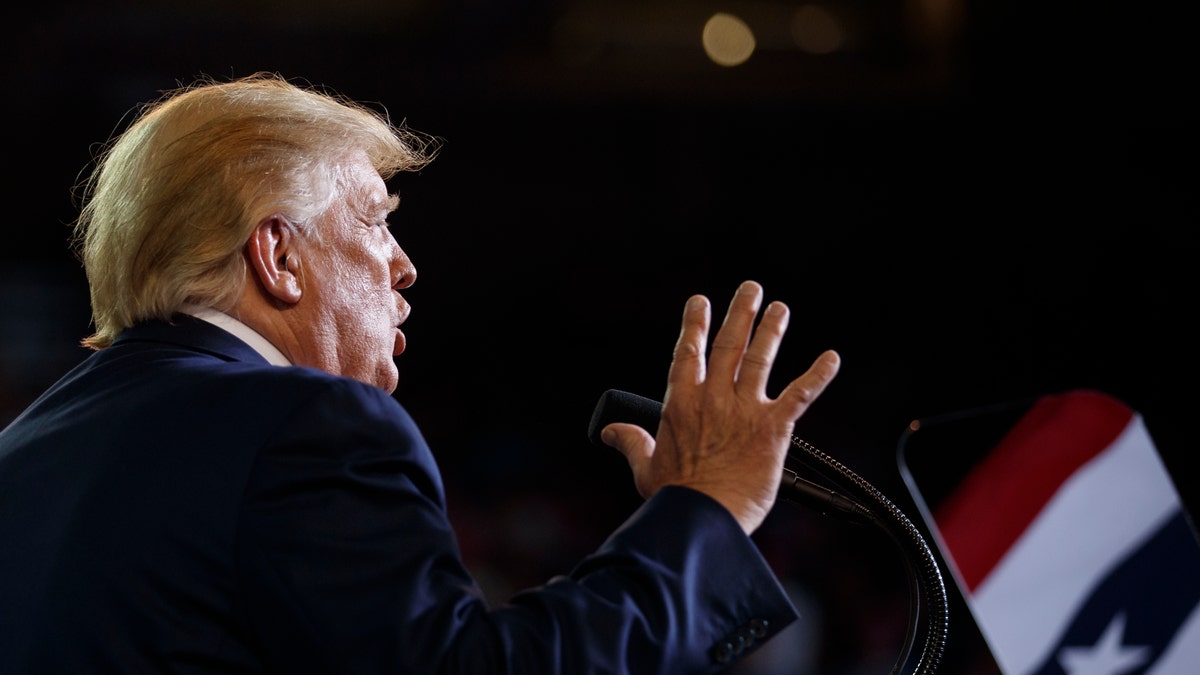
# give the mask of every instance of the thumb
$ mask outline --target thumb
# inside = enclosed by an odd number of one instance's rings
[[[634,424],[617,422],[609,424],[602,428],[600,438],[603,443],[621,452],[626,458],[635,476],[640,475],[643,466],[648,464],[653,454],[656,442],[653,436],[643,428]]]

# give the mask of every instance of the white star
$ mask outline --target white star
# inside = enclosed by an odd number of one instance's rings
[[[1122,645],[1126,619],[1124,613],[1117,613],[1096,644],[1090,647],[1064,647],[1059,651],[1058,660],[1067,675],[1121,675],[1145,663],[1149,656],[1150,647],[1146,646],[1132,647]]]

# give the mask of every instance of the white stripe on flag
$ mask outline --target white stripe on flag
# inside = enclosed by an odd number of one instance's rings
[[[968,600],[1004,673],[1026,673],[1041,664],[1098,581],[1181,508],[1175,488],[1159,459],[1140,416],[1135,414],[1123,433],[1106,450],[1070,477]]]

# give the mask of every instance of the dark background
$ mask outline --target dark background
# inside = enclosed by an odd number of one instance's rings
[[[85,278],[67,248],[73,187],[96,145],[121,128],[133,106],[200,75],[228,78],[266,69],[332,88],[443,139],[440,157],[421,173],[395,181],[404,198],[393,229],[419,270],[397,398],[413,412],[440,458],[466,557],[494,598],[562,572],[602,540],[639,502],[619,453],[587,443],[586,427],[599,394],[612,387],[660,399],[684,301],[692,292],[710,295],[720,315],[739,281],[753,277],[794,310],[771,394],[826,348],[840,350],[843,372],[795,431],[854,471],[919,520],[896,467],[897,441],[910,420],[1033,395],[1083,388],[1106,391],[1140,412],[1193,513],[1198,488],[1186,426],[1192,406],[1196,164],[1194,35],[1168,3],[1047,7],[1037,2],[832,0],[818,5],[840,22],[848,39],[834,54],[808,54],[790,42],[789,21],[804,2],[534,1],[172,1],[161,2],[45,2],[7,11],[4,66],[8,201],[0,278],[0,420],[6,421],[85,354],[76,344],[89,332]],[[888,673],[904,639],[909,597],[899,552],[882,534],[782,504],[757,536],[806,616],[745,669],[745,673]],[[717,10],[737,14],[755,31],[759,49],[741,66],[721,67],[706,58],[699,42],[704,21]],[[965,610],[953,606],[946,673],[994,670]]]

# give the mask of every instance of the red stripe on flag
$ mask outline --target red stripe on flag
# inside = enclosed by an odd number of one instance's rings
[[[935,520],[944,543],[969,591],[973,592],[998,563],[1067,479],[1081,467],[1109,447],[1128,425],[1133,415],[1132,410],[1119,401],[1098,392],[1083,390],[1041,397],[937,510]]]

